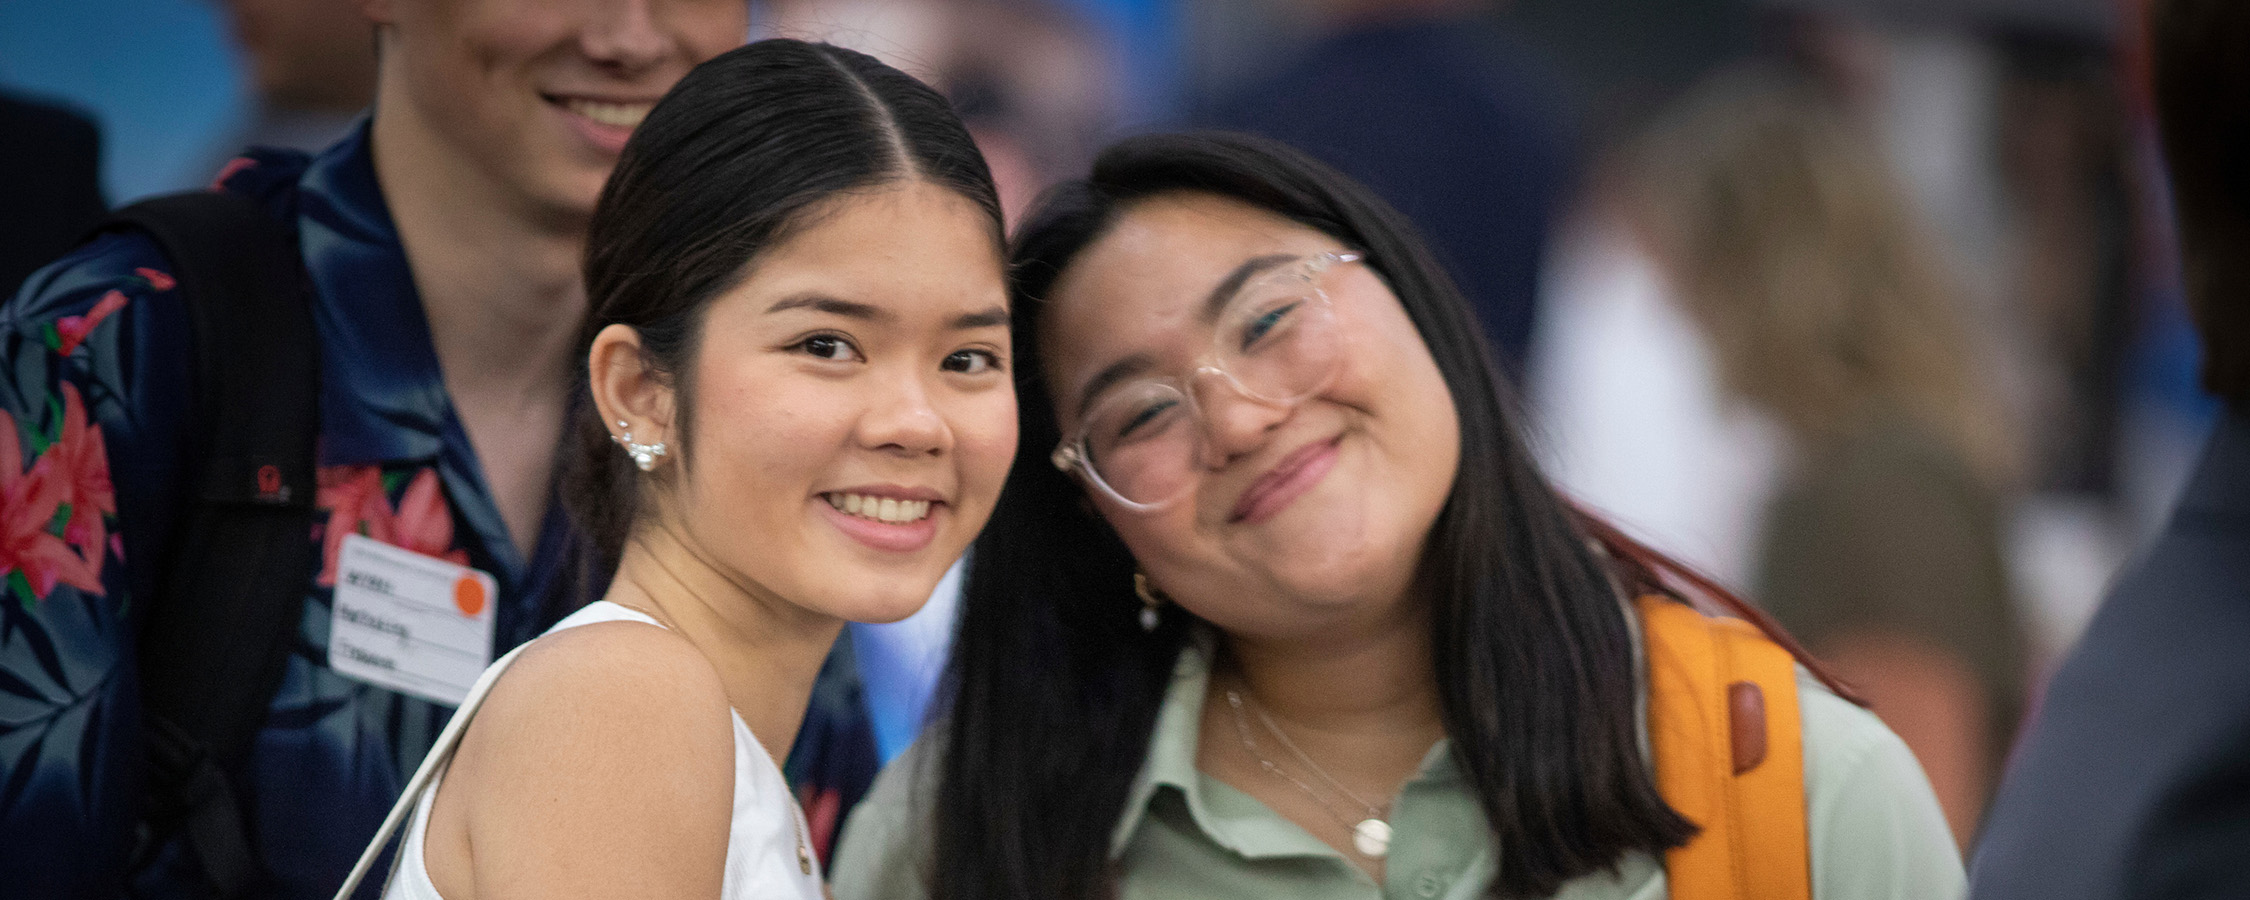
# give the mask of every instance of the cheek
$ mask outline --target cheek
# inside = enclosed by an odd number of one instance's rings
[[[1394,421],[1400,437],[1416,443],[1410,449],[1426,460],[1447,460],[1446,474],[1458,452],[1459,427],[1453,399],[1432,354],[1403,310],[1392,299],[1388,305],[1341,319],[1347,334],[1357,335],[1344,358],[1345,371],[1338,378],[1376,418]]]
[[[680,13],[668,23],[666,29],[679,49],[688,56],[689,64],[698,64],[741,45],[749,32],[747,14],[748,4],[739,2],[707,2],[693,5],[691,9]]]
[[[952,418],[956,450],[965,486],[977,489],[980,508],[991,509],[1013,461],[1018,445],[1018,419],[1013,390],[1009,388],[985,392],[969,398]]]
[[[576,23],[556,4],[507,0],[477,3],[461,14],[459,30],[453,43],[464,53],[485,64],[512,60],[519,61],[566,49],[574,36]]]
[[[1422,461],[1437,468],[1428,471],[1429,475],[1450,474],[1457,465],[1460,433],[1458,414],[1449,389],[1433,361],[1417,342],[1400,348],[1404,363],[1377,382],[1388,395],[1385,404],[1399,424],[1399,429],[1411,443],[1407,449],[1415,451]]]
[[[1377,526],[1390,533],[1388,539],[1411,544],[1421,542],[1449,496],[1460,466],[1460,422],[1448,387],[1425,352],[1389,375],[1383,386],[1388,396],[1380,408],[1387,410],[1376,432],[1381,454],[1390,458],[1386,477],[1395,487],[1387,492],[1389,512],[1381,518],[1389,524]]]
[[[1345,408],[1359,439],[1334,476],[1341,517],[1315,532],[1297,534],[1292,540],[1299,555],[1290,565],[1308,575],[1328,564],[1348,569],[1384,559],[1413,557],[1447,500],[1460,466],[1460,423],[1450,390],[1430,353],[1402,311],[1380,310],[1384,315],[1362,315],[1342,323],[1354,337],[1336,382],[1325,396]],[[1312,580],[1343,576],[1332,573]]]
[[[1210,561],[1215,545],[1197,531],[1192,506],[1184,503],[1151,513],[1134,512],[1117,506],[1105,499],[1094,499],[1094,506],[1117,534],[1140,567],[1159,583],[1172,585],[1201,580],[1196,574],[1203,564]]]
[[[485,155],[513,149],[515,140],[505,136],[505,130],[517,124],[527,97],[521,69],[533,51],[515,48],[512,42],[483,30],[466,28],[455,34],[423,36],[415,46],[402,48],[402,68],[413,85],[411,101],[439,126]]]
[[[703,500],[717,502],[723,514],[726,503],[738,504],[742,514],[756,508],[744,501],[750,498],[785,500],[793,507],[820,463],[834,456],[834,450],[849,432],[848,405],[808,380],[759,371],[756,366],[716,364],[701,367],[694,392],[692,456],[699,486],[711,492]]]

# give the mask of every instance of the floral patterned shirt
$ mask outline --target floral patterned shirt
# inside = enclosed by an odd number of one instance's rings
[[[11,899],[77,896],[200,896],[209,893],[182,840],[153,843],[131,860],[143,789],[135,646],[138,602],[156,595],[157,566],[183,508],[181,479],[192,448],[190,323],[168,261],[146,235],[108,234],[35,274],[0,313],[0,576],[0,884]],[[322,546],[285,672],[238,784],[254,848],[270,877],[260,896],[325,899],[333,893],[450,714],[450,708],[351,679],[326,664],[336,560],[345,535],[354,533],[486,571],[498,583],[494,656],[536,635],[586,598],[570,581],[584,541],[552,503],[531,559],[525,559],[508,533],[442,381],[422,307],[375,177],[364,127],[318,156],[259,151],[230,163],[217,185],[258,199],[276,216],[296,224],[320,348],[318,513],[310,539]],[[873,777],[874,750],[846,646],[826,669],[790,768],[809,807],[850,805]]]

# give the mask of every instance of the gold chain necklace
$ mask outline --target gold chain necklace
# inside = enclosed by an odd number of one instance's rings
[[[1374,859],[1386,857],[1393,832],[1383,808],[1367,802],[1343,786],[1311,760],[1278,726],[1261,708],[1253,709],[1263,725],[1303,766],[1331,788],[1365,810],[1368,816],[1356,822],[1338,813],[1330,800],[1314,787],[1286,771],[1266,756],[1251,732],[1245,712],[1245,701],[1242,693],[1229,689],[1225,694],[1240,740],[1264,770],[1293,784],[1317,802],[1325,812],[1353,835],[1353,846],[1361,855]]]
[[[782,774],[785,789],[784,794],[788,797],[790,817],[797,859],[801,873],[808,876],[812,874],[812,855],[806,833],[805,814],[793,791],[787,789],[787,779],[785,767],[760,743],[760,750],[765,753],[777,772]],[[665,618],[652,611],[630,604],[614,600],[606,600],[612,604],[647,617],[661,628],[679,634]],[[739,716],[730,707],[730,714]]]
[[[808,876],[812,874],[812,857],[805,831],[805,815],[801,804],[787,784],[787,774],[780,761],[760,744],[760,749],[764,751],[774,766],[776,772],[781,774],[784,785],[784,793],[788,796],[790,809],[790,820],[795,840],[795,847],[801,873]]]

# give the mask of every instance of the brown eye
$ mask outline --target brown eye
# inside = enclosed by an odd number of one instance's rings
[[[982,374],[1000,369],[1000,361],[997,354],[984,350],[960,350],[946,356],[941,368],[946,371],[967,374]]]
[[[822,334],[807,337],[796,345],[799,350],[817,358],[838,361],[849,361],[857,357],[856,351],[849,341],[839,336]]]

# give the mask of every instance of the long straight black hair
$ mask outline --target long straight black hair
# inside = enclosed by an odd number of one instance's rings
[[[1192,616],[1172,607],[1152,633],[1139,626],[1133,559],[1073,481],[1046,461],[1060,437],[1041,363],[1040,319],[1047,292],[1075,257],[1139,200],[1167,193],[1200,192],[1237,200],[1299,222],[1359,251],[1391,288],[1426,343],[1455,400],[1461,438],[1459,472],[1422,552],[1418,584],[1428,603],[1443,720],[1457,764],[1473,788],[1500,855],[1495,897],[1546,897],[1570,879],[1612,866],[1628,851],[1658,853],[1686,842],[1697,830],[1661,799],[1638,742],[1635,652],[1620,590],[1657,590],[1740,606],[1724,592],[1575,511],[1543,478],[1516,431],[1513,402],[1469,308],[1404,217],[1343,175],[1279,143],[1241,135],[1193,134],[1134,137],[1101,154],[1089,179],[1051,189],[1018,232],[1010,259],[1020,426],[1019,453],[992,520],[975,547],[954,653],[944,687],[941,755],[923,776],[936,778],[930,894],[939,900],[1097,898],[1115,893],[1110,839],[1139,768]]]

